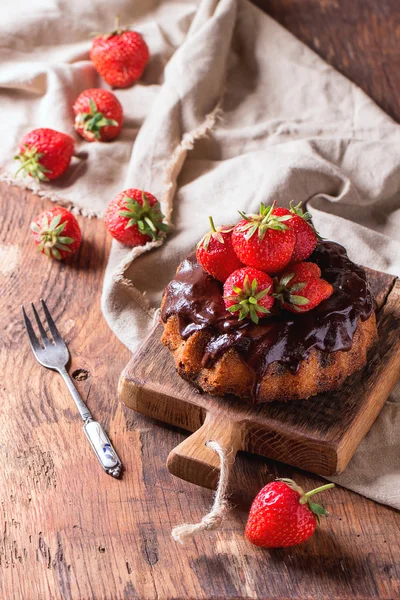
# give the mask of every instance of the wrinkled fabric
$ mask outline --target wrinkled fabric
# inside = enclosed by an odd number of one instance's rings
[[[69,171],[53,185],[40,187],[44,195],[70,202],[87,213],[102,215],[109,199],[126,187],[146,188],[159,198],[172,228],[166,241],[131,250],[114,241],[105,277],[102,301],[104,315],[115,334],[135,352],[152,326],[162,292],[181,261],[208,229],[208,214],[212,214],[217,225],[238,221],[237,209],[256,212],[261,201],[288,205],[290,201],[305,202],[322,237],[344,244],[354,262],[400,276],[400,218],[400,127],[355,85],[333,69],[277,23],[245,0],[202,0],[197,8],[190,2],[166,2],[157,7],[152,2],[120,0],[112,9],[142,32],[153,56],[142,80],[130,89],[115,91],[127,114],[122,136],[111,144],[91,144],[77,140],[78,157]],[[4,178],[11,176],[10,160],[19,137],[32,127],[48,126],[72,133],[71,103],[83,88],[102,85],[88,59],[88,30],[108,30],[109,21],[104,1],[91,2],[91,9],[76,2],[54,4],[41,2],[52,25],[44,32],[39,15],[31,10],[27,19],[15,14],[15,38],[8,35],[9,23],[0,23],[0,83],[3,111],[0,165]],[[334,481],[377,501],[400,508],[400,391],[397,387],[344,473]],[[64,10],[68,18],[59,20],[60,10]]]
[[[164,68],[175,51],[184,41],[198,4],[184,0],[144,1],[118,0],[111,3],[105,0],[82,1],[78,0],[34,0],[30,2],[14,2],[7,5],[7,17],[0,20],[0,91],[2,114],[0,122],[0,179],[12,181],[19,164],[14,159],[20,138],[31,129],[45,127],[56,129],[73,136],[75,140],[75,155],[69,169],[53,183],[37,185],[31,178],[19,178],[14,182],[60,203],[73,206],[83,214],[102,216],[108,201],[121,191],[127,177],[134,141],[143,122],[157,97],[163,78]],[[94,34],[113,30],[115,14],[120,15],[121,25],[131,25],[142,34],[150,49],[151,57],[141,80],[130,88],[113,90],[124,107],[124,127],[119,137],[110,144],[88,143],[74,132],[74,115],[72,107],[79,94],[87,88],[100,87],[110,89],[97,74],[89,58],[91,43]]]

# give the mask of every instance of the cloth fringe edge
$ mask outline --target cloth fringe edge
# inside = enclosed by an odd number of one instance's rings
[[[70,200],[68,200],[59,195],[55,192],[50,190],[45,190],[37,186],[37,185],[34,181],[29,182],[25,179],[17,179],[9,173],[4,172],[0,174],[0,182],[3,182],[11,186],[14,186],[27,191],[30,191],[41,198],[49,200],[66,208],[75,214],[81,215],[88,218],[103,218],[104,214],[98,211],[93,211],[79,206]]]

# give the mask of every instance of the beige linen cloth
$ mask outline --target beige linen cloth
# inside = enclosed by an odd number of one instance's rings
[[[353,261],[400,276],[400,128],[361,91],[265,14],[244,0],[202,0],[199,4],[174,1],[159,3],[146,0],[113,2],[112,10],[145,35],[152,58],[141,82],[129,89],[116,91],[127,115],[122,136],[111,144],[90,144],[77,139],[77,157],[68,172],[54,184],[41,186],[42,195],[77,206],[84,214],[102,215],[109,200],[127,186],[147,189],[158,197],[172,228],[166,241],[131,250],[114,241],[105,277],[102,304],[105,317],[116,335],[134,352],[149,331],[164,288],[179,263],[208,228],[207,215],[212,214],[217,224],[234,222],[238,217],[237,210],[256,211],[260,201],[288,204],[290,200],[306,202],[321,235],[345,245]],[[49,126],[72,134],[72,104],[79,92],[88,87],[102,85],[88,59],[88,32],[109,30],[111,17],[108,0],[96,0],[92,2],[37,0],[24,13],[19,4],[9,6],[10,18],[0,23],[0,82],[2,101],[0,161],[3,179],[11,180],[14,167],[10,160],[19,138],[32,127]],[[400,508],[400,389],[393,393],[343,475],[334,479],[340,484],[377,501]]]

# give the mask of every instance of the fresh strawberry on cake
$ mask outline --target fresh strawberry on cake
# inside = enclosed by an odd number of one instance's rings
[[[280,207],[262,204],[257,214],[240,213],[241,219],[237,224],[217,227],[211,221],[211,230],[179,267],[174,278],[165,289],[161,306],[161,316],[164,327],[162,341],[173,354],[178,373],[198,388],[214,395],[232,394],[255,404],[278,400],[282,401],[306,399],[316,394],[336,389],[351,375],[366,364],[367,354],[377,335],[375,313],[365,271],[348,258],[346,250],[337,243],[322,240],[313,227],[310,215],[303,212],[300,206]]]

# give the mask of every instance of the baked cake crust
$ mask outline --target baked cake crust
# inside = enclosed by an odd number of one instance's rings
[[[188,257],[178,268],[176,277],[165,290],[161,307],[164,330],[162,341],[173,354],[178,373],[197,387],[214,395],[232,394],[256,404],[278,400],[283,401],[305,399],[316,394],[339,388],[344,380],[366,364],[367,354],[377,335],[375,312],[364,270],[350,261],[344,248],[332,242],[321,242],[310,259],[320,265],[323,275],[334,287],[334,295],[311,311],[295,316],[284,312],[264,319],[257,325],[240,322],[225,310],[220,283],[204,273],[194,256]]]
[[[359,321],[354,335],[352,348],[348,351],[341,351],[326,353],[313,349],[307,358],[301,362],[298,372],[294,375],[281,363],[275,362],[269,365],[262,379],[257,396],[257,404],[276,400],[283,401],[306,399],[314,395],[338,388],[346,378],[364,366],[367,361],[367,353],[376,338],[376,323],[375,312],[365,321]],[[232,394],[249,401],[253,400],[254,373],[245,363],[237,351],[232,348],[226,352],[209,368],[202,365],[205,347],[210,339],[210,334],[203,330],[196,332],[185,341],[180,334],[177,315],[172,315],[165,325],[162,341],[173,354],[178,374],[203,391],[216,395]]]

